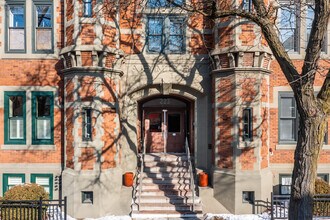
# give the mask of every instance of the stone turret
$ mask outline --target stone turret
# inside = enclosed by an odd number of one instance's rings
[[[269,168],[269,107],[268,103],[269,97],[269,85],[270,63],[272,59],[272,54],[257,25],[243,18],[235,17],[219,18],[214,26],[215,40],[214,48],[212,55],[214,62],[214,70],[212,71],[214,130],[215,162],[214,181],[215,195],[221,195],[217,199],[227,206],[228,210],[235,213],[250,213],[252,199],[261,199],[266,200],[272,189],[272,177]],[[233,3],[238,6],[243,4],[240,2]],[[234,197],[235,201],[228,203]],[[222,8],[227,6],[221,5]],[[222,0],[221,4],[225,4]]]
[[[121,150],[119,142],[120,130],[119,110],[120,80],[123,73],[115,67],[117,62],[124,53],[118,49],[118,31],[116,27],[114,18],[117,14],[116,6],[111,1],[102,3],[94,0],[90,1],[67,0],[65,4],[65,46],[61,51],[61,55],[64,65],[62,72],[64,80],[64,106],[65,112],[64,116],[66,129],[65,134],[65,170],[63,174],[63,194],[69,196],[69,211],[77,217],[86,215],[98,217],[99,211],[92,208],[92,206],[84,205],[84,200],[89,201],[100,207],[104,207],[104,214],[117,207],[116,200],[121,195],[115,192],[120,190],[123,171],[120,166],[121,156]],[[111,182],[111,186],[106,183]]]

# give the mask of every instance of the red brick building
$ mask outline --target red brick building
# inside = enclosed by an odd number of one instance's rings
[[[0,196],[13,186],[25,182],[35,182],[44,186],[52,198],[68,196],[69,213],[75,217],[100,216],[108,213],[123,214],[130,212],[132,189],[122,187],[122,175],[126,172],[135,172],[138,165],[138,155],[144,145],[149,153],[172,152],[182,152],[187,138],[196,168],[208,171],[214,190],[214,197],[233,213],[247,213],[251,211],[250,198],[267,200],[272,192],[286,194],[289,190],[299,119],[291,90],[279,66],[256,25],[242,18],[225,18],[212,21],[205,18],[198,13],[188,12],[163,0],[133,1],[109,0],[53,0],[1,0],[0,8]],[[307,5],[300,10],[304,16],[296,18],[290,9],[279,10],[277,21],[282,42],[299,70],[302,64],[313,12]],[[320,177],[329,180],[330,145],[326,134],[324,146],[320,156],[318,172]],[[328,55],[330,47],[326,42],[322,55],[324,68],[329,68]],[[197,1],[176,0],[176,4],[201,4]],[[325,76],[317,75],[316,91],[322,84]],[[250,3],[234,2],[245,7]],[[92,197],[93,203],[85,202]],[[164,139],[165,128],[168,136]]]

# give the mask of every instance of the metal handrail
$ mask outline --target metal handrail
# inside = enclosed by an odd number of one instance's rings
[[[192,191],[193,202],[192,207],[192,211],[194,211],[195,207],[194,209],[195,203],[195,189],[194,178],[192,170],[192,164],[190,155],[190,151],[188,142],[188,138],[186,136],[185,144],[185,148],[188,160],[189,165],[190,181],[190,187]]]
[[[141,161],[141,167],[139,179],[139,189],[138,204],[138,208],[139,212],[140,210],[141,202],[140,204],[142,189],[142,182],[144,170],[144,157],[146,153],[146,147],[144,145],[144,141],[143,139],[142,148],[142,154],[140,159]]]

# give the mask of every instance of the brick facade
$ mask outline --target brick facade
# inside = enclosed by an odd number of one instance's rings
[[[278,64],[274,59],[257,25],[244,21],[238,25],[233,23],[234,18],[222,18],[212,22],[198,13],[188,13],[176,8],[152,9],[139,0],[132,2],[120,1],[118,6],[112,0],[101,2],[92,0],[93,12],[91,17],[83,17],[83,1],[79,0],[53,1],[53,15],[54,51],[35,54],[31,49],[34,38],[26,36],[26,51],[21,53],[6,52],[5,45],[6,11],[5,4],[0,7],[0,173],[25,173],[29,175],[36,172],[52,174],[63,179],[63,187],[75,185],[74,193],[68,187],[53,194],[58,198],[60,194],[70,196],[69,200],[72,205],[69,209],[72,214],[80,218],[86,217],[80,202],[80,193],[86,190],[120,199],[122,175],[126,172],[135,172],[143,134],[143,106],[145,100],[173,98],[187,103],[186,112],[190,121],[185,124],[198,167],[212,173],[215,188],[223,183],[216,181],[216,174],[235,179],[232,185],[235,198],[241,197],[241,190],[256,191],[256,198],[264,199],[267,193],[253,189],[265,183],[270,188],[279,184],[277,177],[279,172],[290,173],[292,168],[294,153],[294,143],[286,144],[279,143],[279,93],[290,92],[290,88]],[[156,53],[148,51],[148,19],[150,15],[184,17],[183,53]],[[42,146],[31,144],[31,137],[34,133],[30,125],[33,119],[32,114],[31,94],[36,91],[53,92],[54,98],[54,125],[53,144]],[[5,144],[6,130],[4,126],[5,116],[4,93],[8,91],[26,91],[26,116],[27,144],[13,146]],[[248,141],[243,141],[243,110],[247,108],[252,109],[252,138]],[[327,145],[320,155],[319,163],[323,173],[330,174],[330,170],[326,167],[330,162],[330,150]],[[85,109],[91,109],[91,139],[84,140],[86,129]],[[251,174],[259,183],[246,181],[250,188],[244,189],[237,184],[240,178]],[[315,87],[317,91],[321,86],[326,73],[316,74]],[[103,209],[104,213],[117,213],[119,204]],[[108,181],[105,190],[102,184],[89,185],[89,183],[103,178]],[[8,168],[8,164],[18,164],[22,167],[33,166],[26,170]],[[302,69],[303,60],[301,56],[294,60],[297,69]],[[230,4],[226,1],[220,1],[218,7],[228,8]],[[26,29],[27,33],[33,33],[29,28],[33,27],[30,16]],[[326,69],[330,67],[327,59],[319,63]],[[203,7],[203,1],[199,0],[191,2],[199,7]],[[159,134],[158,145],[164,144],[163,137]],[[102,211],[94,210],[91,215],[98,216]],[[242,212],[233,207],[232,212]],[[33,8],[27,8],[28,16]]]

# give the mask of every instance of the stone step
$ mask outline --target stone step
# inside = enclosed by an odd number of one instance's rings
[[[150,211],[154,210],[165,211],[193,211],[192,204],[179,204],[161,203],[140,203],[140,207],[136,204],[135,203],[132,207],[132,211]],[[202,210],[201,205],[202,204],[195,204],[194,208],[195,212],[196,210],[200,211]]]
[[[179,190],[183,190],[190,189],[190,184],[169,184],[163,183],[159,184],[155,183],[143,183],[142,186],[142,190],[156,189],[163,190],[174,189]]]
[[[144,164],[145,167],[156,167],[154,166],[160,167],[164,167],[168,166],[173,167],[187,167],[189,165],[188,161],[145,161]]]
[[[190,173],[188,172],[168,172],[164,173],[156,172],[155,173],[151,172],[144,172],[143,175],[143,177],[156,178],[166,178],[181,177],[190,178]],[[138,176],[139,178],[139,175]]]
[[[167,174],[177,172],[189,172],[189,171],[188,167],[174,167],[169,166],[165,167],[146,167],[144,168],[144,172],[149,173],[160,173]]]
[[[142,180],[143,184],[146,183],[164,184],[190,184],[190,178],[184,178],[186,177],[180,178],[181,177],[165,178],[154,178],[144,177]]]
[[[155,210],[151,211],[146,211],[132,212],[132,216],[131,214],[132,219],[157,219],[162,220],[167,219],[165,220],[177,218],[190,219],[195,219],[195,220],[204,218],[203,217],[203,213],[200,211],[193,212],[191,211],[162,211]]]
[[[177,203],[193,203],[193,199],[192,196],[180,196],[176,195],[162,196],[143,196],[145,195],[141,196],[140,201],[142,203],[165,203],[165,202],[174,204]],[[199,197],[195,196],[195,204],[198,203],[202,202],[201,201]],[[138,202],[138,198],[136,197],[134,200],[135,204],[136,203]]]
[[[164,191],[157,189],[149,189],[147,190],[142,190],[141,192],[141,196],[170,196],[174,195],[181,196],[192,196],[192,191],[189,189],[183,190],[169,189],[165,191]],[[136,197],[138,197],[140,193],[139,190],[139,189],[137,186]]]
[[[165,161],[169,162],[180,161],[187,161],[188,157],[184,154],[174,154],[170,153],[172,154],[148,154],[144,156],[144,160],[145,162],[152,161]]]

